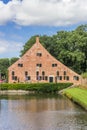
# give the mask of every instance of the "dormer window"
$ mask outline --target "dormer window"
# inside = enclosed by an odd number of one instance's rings
[[[43,54],[38,52],[36,55],[39,57],[43,56],[41,55]]]

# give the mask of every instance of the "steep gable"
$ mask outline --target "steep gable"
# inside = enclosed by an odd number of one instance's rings
[[[64,82],[74,82],[74,79],[75,78],[79,79],[81,78],[80,75],[79,75],[73,71],[56,59],[43,47],[39,41],[39,37],[37,37],[36,40],[35,44],[17,61],[12,65],[10,66],[8,70],[9,70],[9,82],[13,82],[15,80],[12,80],[12,72],[14,72],[14,73],[13,77],[17,77],[15,78],[21,82],[25,82],[25,78],[27,77],[31,80],[28,81],[34,82],[38,82],[39,78],[40,80],[40,82],[50,82],[48,81],[57,82],[57,81]],[[78,80],[75,81],[76,82],[78,82]]]

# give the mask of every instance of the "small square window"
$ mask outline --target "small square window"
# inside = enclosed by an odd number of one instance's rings
[[[36,55],[40,57],[42,56],[42,53],[37,53]]]
[[[36,64],[37,67],[42,67],[42,64]]]
[[[57,67],[57,66],[56,62],[55,64],[52,64],[52,67]]]
[[[23,64],[19,63],[18,62],[18,67],[23,67]]]

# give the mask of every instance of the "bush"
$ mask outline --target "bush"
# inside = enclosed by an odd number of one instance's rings
[[[80,75],[84,78],[87,78],[87,72],[83,73]]]
[[[33,91],[39,93],[54,93],[58,92],[58,91],[68,87],[72,85],[72,83],[36,83],[28,84],[30,83],[24,84],[17,83],[19,84],[16,83],[12,84],[14,83],[8,84],[9,83],[4,83],[0,85],[0,90],[20,90]]]

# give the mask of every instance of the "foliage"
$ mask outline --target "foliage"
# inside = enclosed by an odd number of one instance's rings
[[[39,93],[55,93],[60,90],[68,87],[72,85],[72,83],[35,83],[29,84],[28,83],[26,84],[21,83],[23,84],[17,84],[15,83],[13,84],[4,83],[0,85],[0,90],[20,90],[33,91]]]
[[[67,66],[73,70],[80,74],[87,71],[87,25],[82,25],[78,27],[73,31],[62,31],[56,32],[58,33],[52,36],[48,36],[44,35],[42,36],[38,36],[40,37],[40,41],[42,44],[51,54],[52,55],[58,60],[60,61]],[[35,42],[35,37],[37,36],[35,36],[31,37],[28,41],[24,46],[23,50],[21,52],[21,57]]]
[[[87,110],[87,89],[75,88],[70,88],[72,89],[68,89],[64,90],[64,94],[72,100],[80,105]]]
[[[0,79],[2,76],[2,79],[5,79],[7,75],[7,69],[9,66],[9,59],[7,58],[3,58],[5,59],[0,59]]]
[[[83,73],[82,72],[82,77],[85,78],[87,78],[87,72]]]
[[[0,59],[0,75],[2,76],[0,76],[2,80],[7,79],[7,71],[8,67],[18,60],[18,58],[14,57],[10,59],[8,58],[4,58]]]
[[[10,60],[10,65],[11,65],[16,62],[19,58],[15,57],[12,57]]]
[[[72,31],[58,31],[55,35],[49,36],[45,35],[41,36],[38,37],[40,37],[40,41],[45,48],[58,60],[73,70],[80,74],[86,72],[87,72],[87,25],[82,25],[78,27],[74,30]],[[7,58],[1,59],[0,60],[0,68],[1,74],[3,78],[5,77],[6,79],[7,75],[7,68],[17,60],[19,59],[14,57],[10,59]],[[23,50],[21,50],[21,56],[29,49],[30,49],[35,42],[35,40],[37,35],[33,36],[27,41],[23,47]]]

